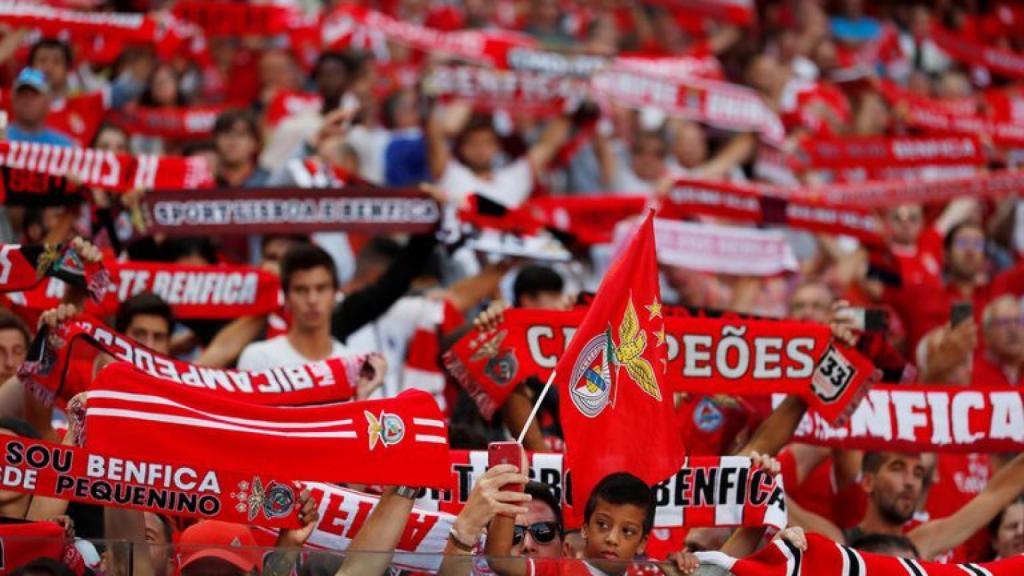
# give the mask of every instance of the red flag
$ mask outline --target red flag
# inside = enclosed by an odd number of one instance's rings
[[[568,526],[581,524],[584,506],[594,486],[606,475],[617,472],[630,472],[652,485],[672,475],[682,465],[684,454],[670,389],[666,377],[666,350],[653,227],[652,211],[621,255],[608,271],[587,313],[555,370],[561,389],[560,413],[566,442],[566,463],[572,486]]]

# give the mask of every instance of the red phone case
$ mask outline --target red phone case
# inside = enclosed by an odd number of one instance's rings
[[[522,446],[516,442],[493,442],[488,447],[488,467],[492,467],[501,464],[510,464],[519,469],[522,462],[523,450]],[[501,490],[521,491],[525,488],[523,484],[510,484],[502,487]]]

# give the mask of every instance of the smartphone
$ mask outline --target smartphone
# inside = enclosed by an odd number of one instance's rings
[[[965,320],[973,318],[973,304],[969,301],[962,301],[952,304],[950,311],[950,320],[951,326],[955,327]]]
[[[488,468],[501,464],[511,464],[524,473],[526,472],[521,470],[524,454],[524,448],[517,442],[491,442],[488,447]],[[521,484],[510,484],[502,487],[501,490],[516,491],[520,492],[524,490],[525,486]]]
[[[840,316],[851,319],[854,329],[863,332],[886,332],[888,329],[889,321],[887,311],[881,308],[871,308],[852,307],[843,309],[839,313]]]

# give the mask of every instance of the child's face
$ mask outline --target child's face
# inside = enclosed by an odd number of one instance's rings
[[[613,505],[599,499],[590,520],[583,525],[583,533],[586,540],[586,558],[610,561],[614,567],[614,562],[632,561],[636,555],[643,553],[647,539],[643,532],[643,528],[648,510],[631,504]],[[609,573],[615,570],[604,570]]]

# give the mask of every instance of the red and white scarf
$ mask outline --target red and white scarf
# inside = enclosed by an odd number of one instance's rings
[[[280,308],[280,281],[278,276],[256,267],[227,265],[199,266],[148,262],[112,262],[113,285],[102,300],[86,302],[86,312],[98,316],[107,316],[115,313],[119,303],[141,292],[153,292],[169,303],[176,319],[232,319],[244,316],[264,315]],[[50,278],[30,289],[19,288],[22,292],[9,294],[10,299],[26,310],[40,313],[58,305],[66,293],[66,284],[57,278]],[[0,252],[0,266],[4,265],[2,252]]]
[[[90,385],[93,368],[92,362],[84,364],[72,361],[73,345],[88,345],[130,365],[138,377],[155,378],[169,383],[184,393],[191,388],[201,389],[221,398],[234,398],[246,402],[271,405],[296,405],[343,401],[353,397],[360,372],[365,369],[365,355],[357,355],[332,358],[295,367],[253,371],[245,371],[200,367],[162,355],[139,345],[86,315],[81,315],[75,319],[62,323],[54,334],[49,334],[47,329],[41,329],[37,335],[28,358],[19,370],[19,378],[44,401],[66,403]]]
[[[614,67],[593,76],[591,87],[595,96],[605,102],[637,108],[649,106],[659,109],[669,114],[708,124],[721,129],[759,133],[768,143],[781,144],[785,136],[785,131],[779,118],[765,103],[762,97],[751,89],[738,85],[697,78],[686,80],[639,73],[629,69],[619,69]]]
[[[102,369],[85,396],[84,406],[75,400],[68,411],[80,415],[83,446],[96,452],[144,460],[157,454],[169,462],[185,463],[199,461],[217,462],[225,469],[318,481],[447,488],[450,481],[450,459],[445,419],[429,394],[421,391],[407,391],[391,399],[300,407],[271,407],[180,386],[164,379],[149,376],[124,363],[113,363]]]
[[[657,253],[659,263],[702,272],[756,276],[771,276],[796,271],[798,263],[783,231],[700,223],[692,223],[658,218],[655,222],[655,232],[658,249]],[[623,222],[616,227],[615,252],[620,249],[634,227],[632,222]]]
[[[140,205],[146,214],[149,232],[173,235],[196,235],[255,234],[333,231],[363,232],[376,234],[388,232],[418,233],[433,230],[440,221],[441,211],[437,202],[423,192],[413,189],[386,189],[348,186],[340,189],[223,189],[196,191],[154,192],[146,195]]]
[[[270,101],[265,112],[265,120],[269,127],[274,127],[287,117],[308,113],[319,113],[323,105],[322,97],[315,93],[280,91]]]
[[[873,174],[887,168],[896,168],[937,165],[984,165],[986,161],[984,150],[978,138],[972,135],[953,136],[885,137],[876,136],[832,138],[805,138],[801,140],[799,150],[793,158],[793,165],[797,168],[826,169],[837,170],[858,168]]]
[[[956,103],[930,99],[910,92],[890,82],[880,82],[879,89],[882,95],[893,107],[897,117],[901,118],[909,127],[927,132],[943,134],[959,134],[974,135],[988,139],[1001,146],[1024,146],[1024,124],[1018,124],[1003,118],[995,118],[982,116],[975,113],[964,113]],[[954,101],[962,105],[963,101]]]
[[[212,170],[203,157],[154,156],[148,155],[134,156],[93,149],[64,147],[34,143],[0,142],[0,167],[29,173],[61,178],[68,178],[81,185],[125,193],[132,190],[191,189],[213,184]]]
[[[973,42],[965,38],[960,34],[936,25],[931,31],[930,37],[940,48],[956,60],[970,65],[984,67],[1001,76],[1016,79],[1024,79],[1024,54]]]
[[[665,324],[669,381],[674,390],[680,392],[708,392],[732,395],[762,395],[778,392],[803,396],[829,419],[839,421],[848,415],[864,392],[879,376],[870,362],[854,350],[830,343],[831,335],[828,326],[802,322],[672,316],[670,307],[647,302],[644,314],[665,314]],[[585,311],[581,308],[567,312],[511,309],[505,312],[503,324],[491,331],[471,330],[444,355],[445,366],[476,402],[482,414],[488,418],[503,405],[514,388],[527,377],[534,376],[544,380],[563,354]]]
[[[776,540],[754,555],[741,559],[736,559],[719,552],[697,552],[702,563],[722,567],[736,576],[798,576],[803,575],[830,576],[1014,576],[1024,572],[1024,556],[978,564],[942,564],[863,552],[837,543],[817,534],[809,533],[807,537],[807,551],[801,551],[783,540]]]
[[[853,411],[847,422],[840,426],[829,424],[813,411],[805,415],[794,435],[794,440],[849,449],[921,452],[1010,452],[1024,450],[1024,400],[1018,388],[1004,388],[921,385],[885,385],[873,387]]]
[[[183,0],[175,3],[172,10],[175,17],[196,24],[208,37],[271,36],[288,32],[291,24],[298,15],[297,7],[281,4],[264,4],[205,2],[198,0]]]
[[[299,528],[297,503],[299,490],[295,482],[282,480],[256,467],[245,473],[209,466],[205,462],[222,462],[196,457],[185,462],[168,459],[158,452],[150,452],[139,458],[112,457],[81,448],[5,435],[0,441],[0,452],[3,456],[5,473],[0,480],[2,489],[96,505],[152,511],[156,513],[280,528]]]
[[[809,197],[814,193],[825,193],[808,191],[805,198],[802,189],[791,190],[753,185],[743,185],[686,178],[677,178],[663,200],[659,216],[666,218],[688,218],[695,214],[719,217],[761,224],[776,224],[817,233],[849,235],[871,245],[884,245],[878,224],[870,211],[862,208],[827,203]]]
[[[572,101],[586,97],[588,90],[586,82],[570,77],[558,77],[541,73],[469,66],[440,65],[431,68],[429,75],[424,78],[424,92],[445,99],[457,99],[469,101],[479,110],[505,109],[536,116],[547,116],[561,113],[566,100]]]
[[[320,31],[323,45],[335,49],[352,46],[370,49],[386,40],[407,46],[431,54],[439,53],[493,65],[503,65],[507,60],[507,54],[510,49],[536,46],[536,41],[532,37],[516,32],[501,30],[445,32],[396,19],[383,13],[361,6],[342,4],[325,16]]]
[[[784,529],[788,523],[782,479],[751,468],[751,459],[744,457],[690,457],[677,474],[653,488],[657,505],[654,527],[698,527],[769,526],[775,529]],[[488,456],[486,451],[452,451],[451,491],[428,490],[418,501],[420,508],[457,514],[461,511],[474,487],[487,468]],[[562,454],[544,453],[531,453],[529,477],[551,487],[556,497],[562,502],[565,485]]]
[[[0,244],[0,292],[15,292],[30,290],[38,285],[44,277],[55,278],[86,290],[95,301],[101,301],[113,288],[109,273],[101,262],[84,262],[70,245],[63,246],[25,246],[14,244]]]
[[[134,107],[107,114],[110,121],[131,133],[171,139],[200,139],[210,137],[218,116],[232,106],[215,104],[183,107],[159,108]]]
[[[306,482],[304,486],[318,503],[319,520],[304,547],[305,551],[345,552],[368,518],[379,501],[379,497],[326,483]],[[439,569],[455,516],[444,512],[436,512],[418,506],[413,508],[406,522],[406,527],[396,546],[391,565],[405,570],[434,573]],[[260,529],[254,532],[258,545],[270,547],[276,544],[277,530]]]
[[[723,19],[740,26],[749,26],[757,20],[755,0],[653,0],[650,4],[659,5],[674,11],[683,11],[713,18]]]
[[[91,12],[63,9],[36,3],[16,1],[0,2],[0,22],[16,28],[36,28],[48,36],[57,36],[62,33],[69,33],[74,36],[87,38],[101,36],[105,39],[162,46],[179,44],[195,33],[191,26],[167,14],[120,13],[103,11]]]

